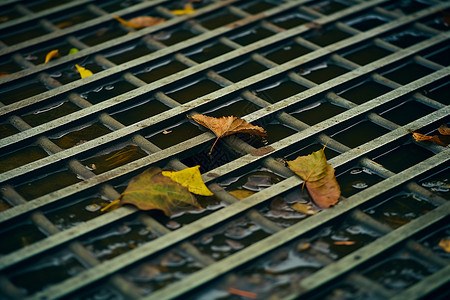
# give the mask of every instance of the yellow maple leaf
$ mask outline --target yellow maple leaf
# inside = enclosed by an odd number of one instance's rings
[[[187,187],[189,191],[195,194],[206,196],[210,196],[214,194],[207,188],[202,179],[199,169],[199,165],[179,171],[162,171],[162,175],[170,178],[174,181],[180,184],[185,187]]]
[[[176,10],[172,10],[171,12],[176,15],[181,15],[190,14],[195,12],[195,9],[193,8],[191,3],[187,3],[184,8],[185,9]]]
[[[58,49],[54,50],[53,50],[48,53],[47,53],[44,64],[45,63],[49,62],[52,58],[55,58],[60,56],[59,51]]]
[[[93,75],[93,73],[89,70],[76,64],[75,66],[78,71],[80,74],[81,78],[83,78]]]

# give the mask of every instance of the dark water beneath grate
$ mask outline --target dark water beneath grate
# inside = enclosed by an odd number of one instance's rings
[[[212,284],[194,299],[225,299],[234,297],[231,288],[252,291],[262,297],[278,295],[283,296],[294,290],[298,281],[323,267],[324,263],[314,258],[317,252],[332,260],[337,260],[375,240],[379,234],[360,224],[346,220],[341,223],[323,227],[304,239],[277,250]],[[203,268],[181,249],[176,248],[123,271],[124,276],[148,294],[183,278]],[[199,249],[216,260],[220,260],[270,235],[247,217],[243,216],[196,237],[192,242]],[[85,236],[82,243],[99,259],[105,261],[136,248],[158,237],[144,224],[136,220],[123,222]],[[11,281],[31,293],[79,273],[84,268],[73,256],[60,252],[49,256],[40,256],[32,266],[12,268]],[[434,271],[411,257],[405,256],[388,260],[366,270],[366,275],[390,289],[402,290]],[[410,194],[390,198],[366,209],[366,213],[383,223],[397,228],[435,208],[431,203]],[[105,214],[99,210],[108,202],[97,193],[72,200],[63,206],[46,210],[45,215],[62,231]],[[314,207],[309,196],[297,189],[267,201],[257,209],[261,214],[284,228],[306,219],[310,216],[292,209],[294,203],[310,204]],[[93,154],[80,161],[92,172],[99,174],[146,156],[146,152],[132,144],[120,144]],[[60,169],[13,186],[27,201],[81,181],[77,176],[67,169]],[[206,131],[184,118],[157,129],[142,130],[143,135],[156,146],[166,149]],[[224,141],[219,141],[212,154],[208,154],[212,143],[178,158],[188,166],[200,165],[202,174],[242,156],[227,148]],[[395,172],[399,172],[429,157],[432,153],[414,144],[405,144],[374,157],[376,162]],[[226,179],[221,184],[227,191],[244,190],[250,193],[262,190],[282,181],[284,177],[259,167],[243,175]],[[365,120],[331,133],[334,139],[350,147],[356,147],[390,131],[369,121]],[[156,211],[147,213],[167,228],[174,230],[200,219],[226,205],[213,197],[197,197],[204,209],[200,211],[190,211],[169,218]],[[165,105],[150,96],[129,107],[121,107],[109,113],[117,120],[127,126],[170,109]],[[34,225],[22,222],[11,229],[0,232],[0,239],[9,241],[0,245],[0,253],[6,254],[43,239],[45,235]],[[359,166],[337,171],[337,178],[344,197],[348,197],[381,181],[381,177]],[[302,104],[288,113],[311,126],[347,110],[322,99],[312,103]],[[77,127],[51,136],[51,140],[61,147],[67,149],[112,131],[100,123],[93,123],[81,128]],[[372,80],[363,80],[336,92],[342,97],[357,104],[362,104],[392,90],[386,86]],[[288,79],[253,87],[253,93],[272,104],[308,89]],[[383,112],[382,116],[400,125],[404,125],[433,111],[430,107],[411,99]],[[222,88],[211,80],[203,79],[193,83],[162,91],[168,96],[182,104]],[[32,126],[37,126],[80,109],[71,102],[63,100],[45,108],[22,114],[23,119]],[[256,105],[234,94],[231,98],[224,97],[217,107],[205,109],[205,114],[218,117],[231,115],[244,116],[260,108]],[[13,152],[0,155],[0,173],[47,156],[47,152],[36,146],[28,146]],[[136,88],[123,79],[81,92],[81,96],[94,105]],[[156,63],[134,72],[137,77],[150,83],[187,68],[184,64],[170,59]],[[323,83],[350,70],[327,60],[322,67],[308,66],[295,72],[317,84]],[[221,69],[219,73],[234,83],[268,69],[253,61],[246,61]],[[363,66],[388,55],[390,51],[371,44],[343,53],[344,57]],[[411,64],[388,71],[383,75],[403,85],[428,74],[433,71],[421,65]],[[263,53],[266,58],[281,64],[312,51],[297,44],[290,42]],[[185,53],[189,58],[200,63],[233,50],[218,41]],[[34,83],[2,94],[2,103],[10,104],[48,90],[42,83]],[[298,131],[275,121],[264,124],[270,135],[264,140],[246,141],[255,146],[278,141]],[[325,46],[351,36],[345,32],[332,28],[325,28],[304,37],[310,41]],[[340,294],[343,299],[378,299],[352,284],[341,284],[332,288],[328,295]],[[428,38],[423,32],[407,31],[388,36],[384,39],[400,47],[406,47]],[[107,56],[115,63],[119,64],[153,52],[147,47],[140,44]],[[82,38],[87,45],[94,45],[125,34],[114,24]],[[240,19],[228,10],[200,21],[206,28],[213,29]],[[295,13],[273,19],[274,24],[286,29],[311,21],[308,17]],[[449,236],[449,229],[445,228],[423,239],[422,243],[430,247],[440,256],[448,258],[448,254],[438,247],[439,239]],[[258,27],[234,39],[244,46],[273,34],[262,27]],[[440,195],[448,196],[448,173],[423,181],[422,186],[431,189],[439,188]],[[283,153],[283,159],[288,160],[319,150],[323,145],[308,141],[298,149]],[[160,36],[162,44],[171,45],[195,36],[190,30],[185,29]],[[323,1],[313,8],[327,15],[347,7],[339,1]],[[427,96],[448,104],[448,83],[429,90]],[[253,15],[275,6],[271,1],[260,1],[242,8]],[[371,16],[354,26],[365,31],[381,24],[386,20]],[[102,7],[109,12],[131,5],[132,1],[125,2],[117,1]],[[5,122],[0,128],[0,136],[8,136],[17,131]],[[37,57],[32,63],[42,63],[46,51],[31,53]],[[447,57],[441,52],[429,58],[438,62],[446,61]],[[12,64],[0,69],[8,73],[21,70]],[[328,160],[340,154],[326,147],[325,153]],[[58,79],[64,84],[73,81],[63,73]],[[91,65],[92,70],[99,72],[104,68]],[[10,43],[18,43],[18,37],[11,38]],[[126,183],[117,188],[122,191]]]

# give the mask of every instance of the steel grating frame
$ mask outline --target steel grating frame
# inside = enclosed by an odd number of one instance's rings
[[[311,89],[271,105],[261,99],[252,99],[261,104],[261,109],[245,117],[246,121],[255,122],[271,115],[300,131],[296,134],[272,144],[276,151],[261,157],[255,157],[248,154],[203,175],[205,182],[210,183],[210,188],[227,199],[226,192],[219,188],[207,174],[214,173],[223,177],[246,166],[261,163],[273,168],[278,168],[271,161],[272,156],[287,147],[298,144],[312,137],[322,143],[329,139],[322,131],[350,118],[364,116],[389,128],[392,132],[352,150],[334,141],[330,141],[343,154],[329,161],[336,167],[359,161],[382,173],[385,178],[382,182],[343,201],[337,206],[305,221],[314,223],[312,228],[324,223],[318,219],[330,215],[330,219],[341,214],[350,200],[359,199],[363,202],[395,187],[402,186],[407,182],[446,163],[449,158],[449,151],[440,147],[427,147],[437,154],[428,160],[398,174],[394,174],[386,170],[381,170],[366,157],[378,148],[398,143],[409,134],[408,130],[420,129],[428,124],[446,120],[450,111],[446,106],[416,93],[412,96],[439,110],[423,118],[401,127],[384,121],[370,111],[377,106],[407,95],[439,79],[448,78],[449,69],[426,60],[421,61],[437,71],[404,86],[393,83],[378,75],[373,75],[374,79],[391,85],[395,89],[362,105],[356,106],[334,94],[326,94],[330,101],[337,101],[349,108],[346,112],[310,127],[303,123],[290,119],[283,110],[318,93],[326,93],[338,85],[355,79],[402,59],[418,58],[414,55],[432,46],[448,40],[448,33],[437,33],[433,38],[403,50],[399,49],[386,58],[362,67],[346,62],[352,71],[331,80],[324,84],[316,85],[297,78],[300,82],[308,84]],[[240,202],[234,203],[211,215],[171,233],[164,232],[161,237],[133,251],[136,255],[130,262],[121,256],[91,268],[79,275],[36,294],[31,298],[62,296],[104,277],[132,263],[173,245],[213,225],[242,213],[260,203],[301,184],[299,178],[287,176],[286,180]],[[400,18],[363,34],[355,33],[354,37],[316,50],[302,57],[279,66],[274,65],[262,74],[245,79],[185,105],[178,104],[166,114],[162,114],[145,121],[139,122],[140,128],[156,124],[170,114],[181,114],[201,108],[207,98],[238,91],[246,93],[245,89],[265,76],[269,77],[289,72],[293,65],[297,66],[334,53],[351,45],[377,36],[392,29],[415,21],[450,6],[444,2],[411,16]],[[108,172],[88,178],[83,182],[19,205],[0,213],[0,221],[4,222],[26,215],[51,203],[90,188],[96,188],[114,178],[126,177],[135,168],[143,168],[151,164],[184,152],[190,146],[207,144],[214,138],[211,134],[207,133],[164,150],[154,148],[155,152],[144,158]],[[135,213],[134,209],[123,207],[72,229],[57,233],[0,259],[0,268],[7,268],[23,259],[27,259],[96,229]],[[188,292],[190,288],[199,285],[228,271],[246,261],[245,254],[250,253],[256,257],[276,247],[269,242],[279,236],[286,236],[281,243],[301,235],[287,236],[298,224],[281,231],[262,241],[204,269],[168,288],[187,286],[175,293]],[[57,163],[61,160],[75,158],[85,151],[106,145],[123,133],[130,136],[139,132],[138,127],[129,126],[75,148],[52,154],[48,162],[44,159],[2,174],[2,180],[6,181],[26,174],[34,169]],[[278,42],[308,30],[304,25],[292,30],[275,34],[276,38],[270,38],[235,50],[233,54],[222,56],[215,61],[236,56],[257,50],[267,43]],[[419,220],[430,219],[436,214],[439,220],[448,216],[448,206],[441,198],[437,203],[442,206],[403,228],[405,232],[415,227]],[[20,138],[32,139],[46,132],[40,126],[15,135],[4,144],[0,141],[1,145],[10,147]],[[169,82],[172,78],[126,93],[126,101],[132,100],[140,91],[150,92]],[[235,138],[228,138],[226,143],[233,148],[247,151],[252,148]],[[346,11],[351,14],[386,1],[371,1],[357,5]],[[93,115],[104,110],[111,102],[81,109]],[[345,15],[344,10],[339,13],[318,19],[324,23],[337,21]],[[209,68],[210,64],[202,64],[196,69],[195,65],[188,69],[186,77]],[[176,295],[166,288],[150,296],[168,298]],[[4,107],[3,113],[9,114],[20,108],[13,105]],[[25,107],[34,103],[35,98],[20,103]],[[14,194],[13,187],[3,186],[7,193]],[[360,203],[356,201],[346,209],[354,209]],[[52,99],[51,90],[42,100]],[[191,285],[195,278],[203,278],[201,282]],[[30,74],[38,73],[38,68],[32,67]],[[56,91],[65,94],[66,85]],[[173,161],[173,166],[184,167],[179,162]],[[115,75],[118,69],[113,67],[110,75]],[[392,182],[391,186],[378,190],[382,186]],[[220,29],[211,36],[221,36]],[[73,87],[90,81],[82,80]],[[180,49],[175,48],[174,53],[185,46],[180,43]],[[219,269],[220,273],[205,271]],[[104,76],[98,76],[91,81],[99,80]],[[208,32],[200,35],[208,39]],[[433,283],[437,287],[445,282]],[[163,47],[160,56],[166,55]],[[270,246],[260,248],[260,243]],[[227,263],[236,260],[236,265]],[[139,64],[137,59],[131,66]],[[74,121],[78,114],[72,114]],[[393,243],[400,243],[406,237]],[[210,277],[203,277],[205,272]],[[249,99],[253,96],[245,94]]]

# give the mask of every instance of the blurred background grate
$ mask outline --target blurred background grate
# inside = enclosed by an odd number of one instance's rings
[[[98,0],[60,1],[46,0],[4,0],[0,6],[0,299],[176,299],[420,299],[446,299],[449,295],[449,248],[449,169],[450,151],[447,147],[413,140],[411,131],[434,135],[439,126],[450,122],[449,93],[449,1],[427,0],[396,1],[378,0],[266,0],[262,1],[214,0],[192,1],[194,12],[177,16],[173,11],[183,9],[188,1]],[[197,198],[203,208],[168,217],[159,211],[140,211],[128,205],[102,213],[100,209],[119,197],[132,177],[152,166],[175,170],[199,165],[203,179],[215,196]],[[334,168],[343,194],[338,205],[312,215],[294,211],[292,204],[312,202],[301,190],[302,182],[284,163],[325,147],[326,158]],[[234,115],[267,129],[266,139],[237,135],[222,138],[209,155],[215,136],[186,117],[197,112],[216,117]],[[127,19],[140,16],[164,17],[165,22],[137,30],[118,23],[115,16]],[[255,149],[269,145],[275,150],[260,157],[251,154]],[[75,63],[92,71],[94,75],[80,79]],[[58,48],[60,56],[44,63],[47,53]],[[239,201],[234,191],[244,190],[248,196]]]

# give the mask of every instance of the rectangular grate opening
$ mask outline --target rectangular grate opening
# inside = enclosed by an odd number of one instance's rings
[[[193,10],[180,14],[175,12],[188,8],[185,1],[11,0],[0,2],[0,244],[0,299],[90,299],[221,299],[230,298],[277,299],[323,299],[339,297],[393,299],[445,298],[449,293],[449,247],[449,167],[450,153],[448,146],[412,139],[412,131],[435,136],[438,126],[449,123],[449,2],[444,0],[410,1],[368,0],[268,0],[262,1],[212,0],[192,1]],[[100,210],[122,194],[133,177],[152,167],[177,170],[198,165],[212,196],[195,196],[202,209],[182,211],[169,217],[159,210],[141,211],[129,204],[107,211]],[[333,166],[342,193],[338,205],[321,211],[302,190],[303,181],[288,168],[285,162],[324,148],[328,162]],[[196,113],[217,117],[233,115],[266,129],[269,135],[263,138],[238,134],[224,137],[210,150],[217,137],[187,117]],[[127,20],[141,15],[165,19],[160,24],[136,29],[116,21],[117,16]],[[81,79],[75,64],[90,70],[94,74]],[[45,62],[47,53],[57,48],[60,55]],[[312,203],[312,210],[295,210],[295,206]],[[270,147],[271,151],[258,156],[255,151]]]

